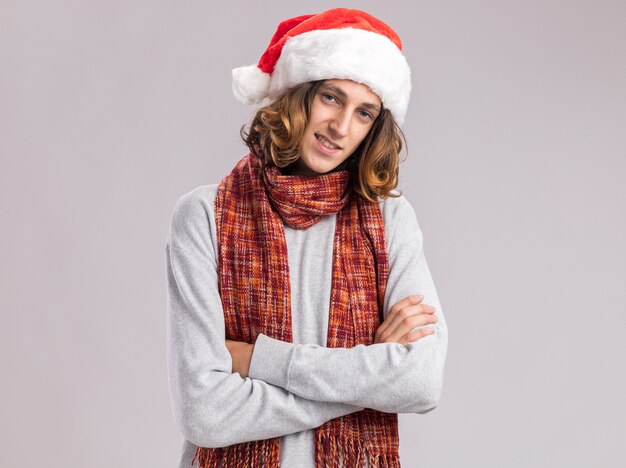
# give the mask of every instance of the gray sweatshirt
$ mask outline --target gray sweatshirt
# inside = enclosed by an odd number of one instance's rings
[[[169,389],[174,418],[184,437],[180,467],[190,467],[197,446],[218,447],[254,440],[280,437],[280,459],[282,468],[315,468],[315,429],[327,421],[366,408],[393,413],[426,413],[437,406],[441,397],[448,336],[445,320],[423,250],[423,237],[413,209],[405,197],[389,198],[381,202],[389,257],[389,274],[384,303],[385,317],[393,304],[410,295],[422,294],[424,303],[436,308],[435,332],[405,346],[398,343],[382,343],[344,348],[326,348],[326,342],[331,289],[332,253],[336,215],[329,215],[307,230],[298,230],[285,226],[292,298],[293,343],[282,342],[260,333],[255,343],[248,378],[232,372],[231,357],[225,345],[225,327],[217,274],[217,245],[214,209],[217,184],[197,187],[179,198],[173,211],[166,247],[167,291],[167,356]],[[400,442],[411,443],[402,437]]]

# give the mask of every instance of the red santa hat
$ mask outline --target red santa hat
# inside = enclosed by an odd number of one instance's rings
[[[365,12],[356,9],[334,8],[318,14],[299,16],[285,20],[280,23],[267,48],[257,64],[236,68],[232,72],[234,93],[237,99],[246,104],[266,103],[274,99],[287,89],[304,82],[327,79],[349,79],[366,85],[379,96],[384,106],[390,110],[398,124],[403,123],[411,91],[410,69],[402,52],[402,44],[398,35],[385,23]]]

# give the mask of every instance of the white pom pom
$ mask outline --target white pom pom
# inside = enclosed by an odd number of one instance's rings
[[[233,80],[232,85],[233,93],[238,100],[245,104],[256,104],[260,103],[267,97],[269,88],[270,79],[270,75],[264,72],[256,65],[251,65],[232,69],[232,76]]]

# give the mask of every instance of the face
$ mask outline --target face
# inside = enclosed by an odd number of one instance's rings
[[[378,96],[365,85],[349,80],[338,80],[334,79],[325,81],[318,89],[311,104],[309,120],[299,146],[300,158],[295,162],[292,174],[312,176],[343,169],[344,163],[353,153],[369,132],[381,109],[381,102]]]

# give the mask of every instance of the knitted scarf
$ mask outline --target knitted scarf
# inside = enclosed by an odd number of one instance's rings
[[[383,302],[388,274],[388,266],[383,219],[378,203],[369,202],[353,192],[350,171],[344,170],[312,177],[282,174],[275,165],[263,165],[259,157],[249,153],[237,163],[233,170],[219,184],[215,204],[218,251],[218,279],[224,313],[226,338],[254,344],[258,333],[287,342],[292,342],[291,299],[287,249],[283,224],[296,229],[306,229],[330,214],[337,214],[333,243],[331,295],[328,328],[327,347],[334,348],[373,344],[375,332],[383,318]],[[365,466],[367,459],[370,467],[400,467],[397,414],[366,409],[330,420],[316,428],[316,467]],[[200,468],[235,467],[279,467],[280,437],[215,448],[198,447],[192,465],[198,457]]]

